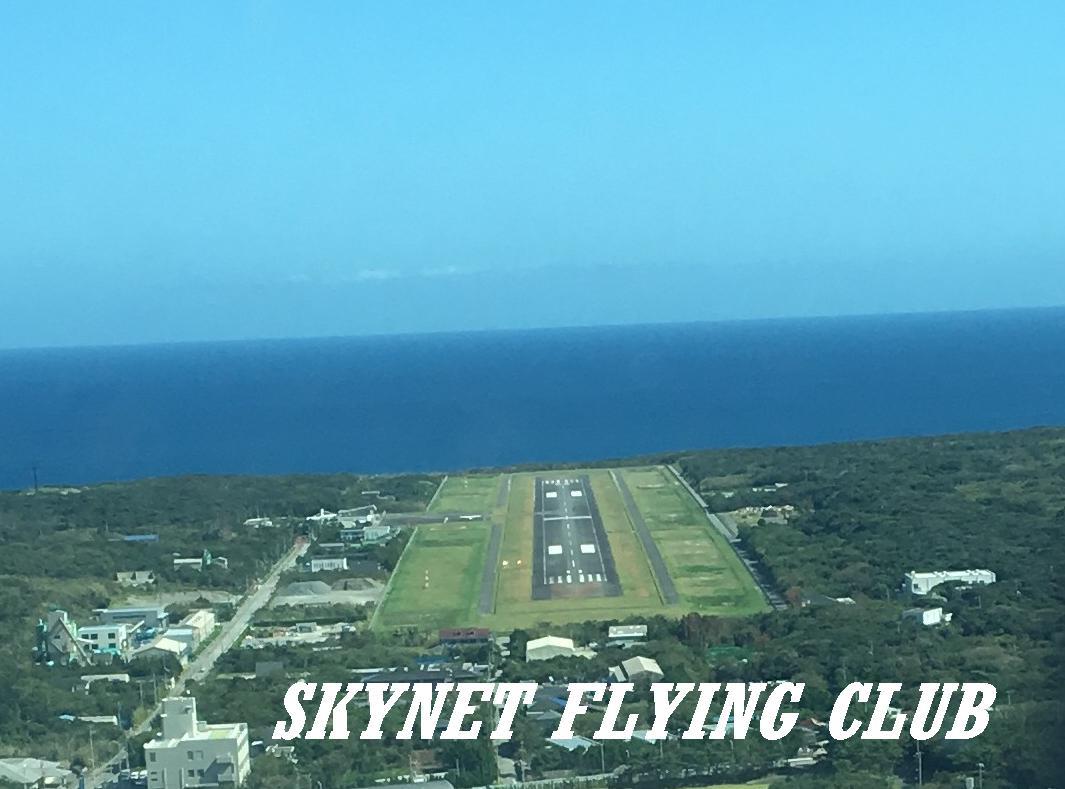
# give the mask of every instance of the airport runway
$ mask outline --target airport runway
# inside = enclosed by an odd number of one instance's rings
[[[532,598],[611,596],[620,595],[621,589],[606,533],[587,476],[559,477],[555,478],[539,477],[535,481]]]

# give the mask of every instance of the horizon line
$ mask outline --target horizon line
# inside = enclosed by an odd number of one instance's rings
[[[1065,309],[1065,304],[932,310],[892,310],[876,313],[862,312],[834,314],[792,315],[696,320],[620,323],[572,324],[557,326],[451,329],[428,331],[375,332],[356,334],[337,334],[281,336],[253,336],[234,338],[200,339],[139,342],[119,342],[84,344],[61,344],[34,346],[0,346],[0,353],[55,351],[75,351],[162,348],[181,346],[330,341],[368,339],[420,338],[515,333],[542,333],[587,330],[748,324],[919,317],[976,315],[994,313],[1049,312]]]

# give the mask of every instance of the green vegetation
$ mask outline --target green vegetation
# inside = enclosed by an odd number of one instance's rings
[[[766,606],[763,596],[753,582],[749,573],[725,540],[709,523],[705,514],[684,488],[668,471],[657,468],[618,471],[623,476],[665,562],[681,599],[680,608],[685,611],[727,614],[747,614],[765,610]]]
[[[460,513],[489,513],[494,506],[501,479],[499,475],[469,475],[465,476],[449,476],[444,482],[429,507],[429,511],[445,513],[451,512]]]
[[[392,577],[374,626],[387,628],[404,627],[432,629],[471,623],[475,620],[488,540],[488,525],[482,521],[463,521],[454,520],[441,524],[425,524],[418,526]]]

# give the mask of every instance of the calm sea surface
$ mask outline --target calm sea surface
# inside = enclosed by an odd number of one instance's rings
[[[363,338],[0,352],[0,489],[29,486],[35,462],[42,483],[76,483],[196,472],[281,473],[285,472],[447,470],[530,461],[597,459],[670,449],[822,442],[874,437],[1065,424],[1065,309],[981,313]]]

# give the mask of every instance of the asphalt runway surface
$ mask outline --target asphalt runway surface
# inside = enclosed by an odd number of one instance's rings
[[[605,530],[587,476],[561,476],[555,477],[537,477],[535,481],[532,599],[547,599],[561,597],[617,596],[621,594],[621,587]]]

